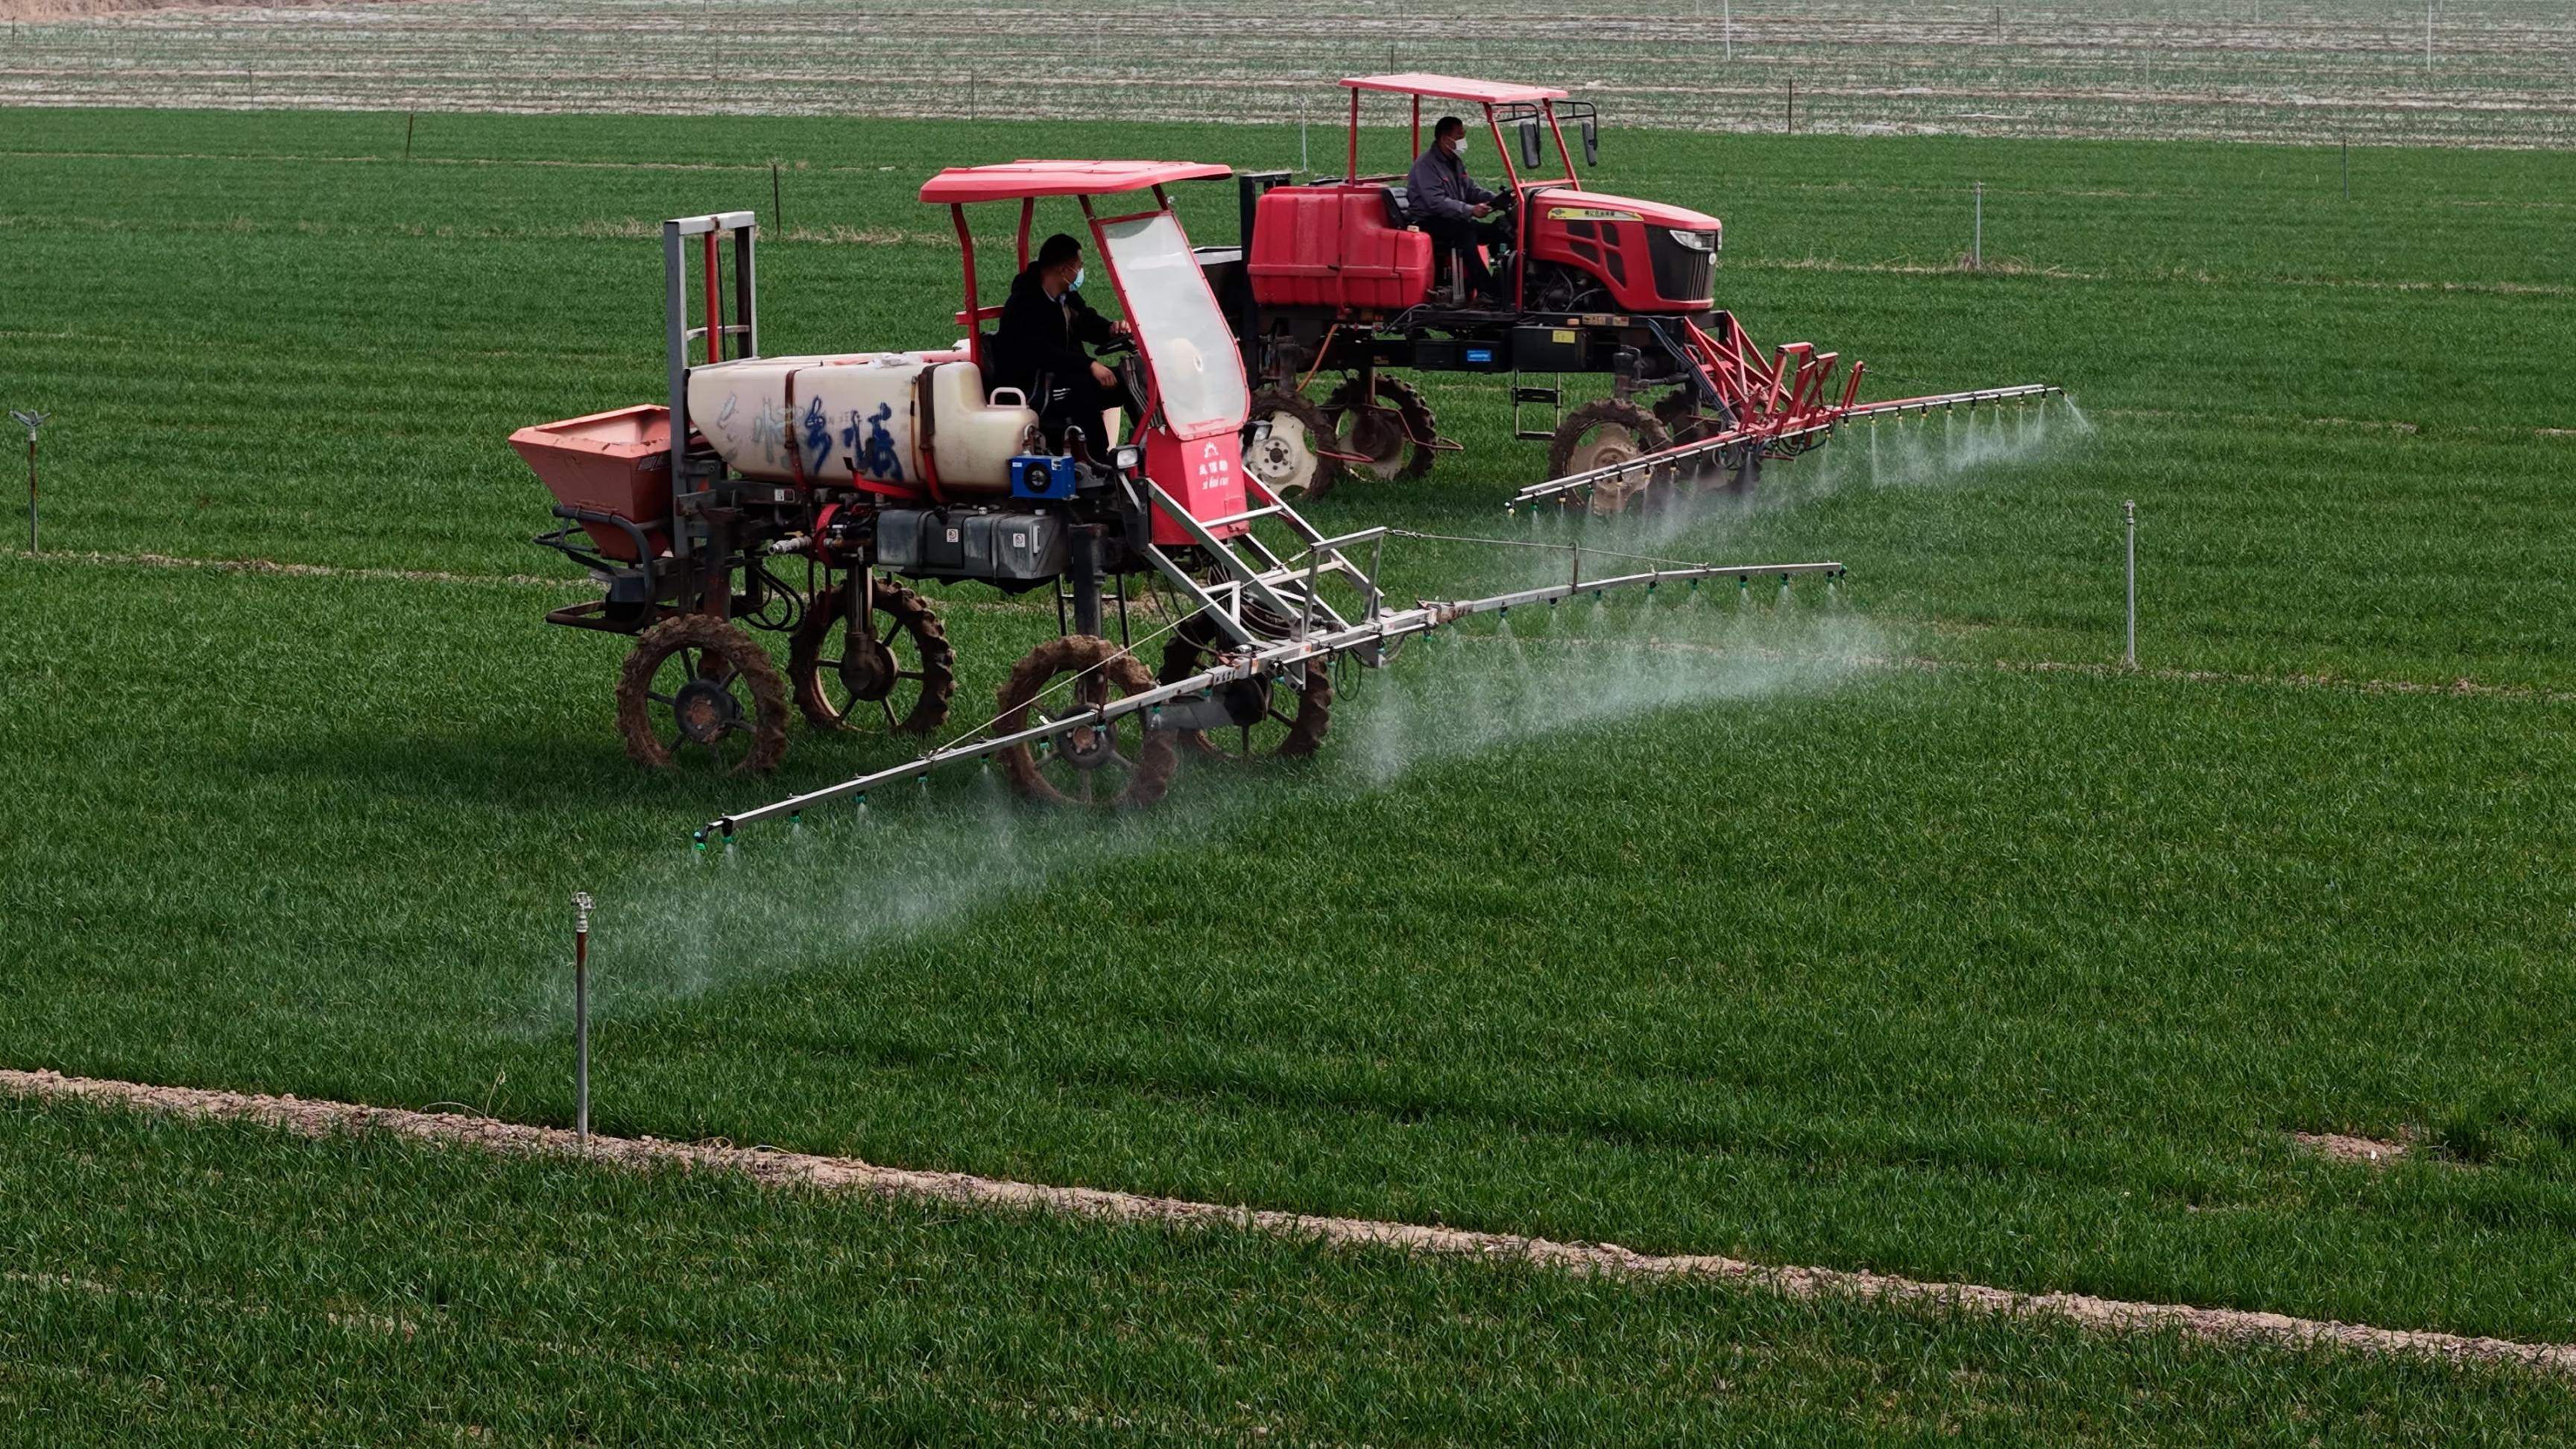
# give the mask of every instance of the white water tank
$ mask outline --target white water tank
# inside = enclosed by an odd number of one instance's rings
[[[748,478],[779,482],[797,482],[799,461],[808,484],[874,483],[883,494],[929,496],[921,448],[926,431],[940,496],[1007,493],[1009,457],[1034,448],[1035,411],[1024,406],[987,403],[979,372],[962,352],[892,352],[742,359],[692,368],[687,382],[690,422],[731,466]],[[927,405],[931,414],[927,431],[919,413]]]

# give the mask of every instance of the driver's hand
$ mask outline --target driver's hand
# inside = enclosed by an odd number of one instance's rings
[[[1114,319],[1109,325],[1109,329],[1113,337],[1126,338],[1133,335],[1131,326],[1127,319]]]
[[[1491,214],[1493,209],[1489,203],[1475,203],[1471,209],[1471,215],[1477,218],[1482,218]]]
[[[1092,374],[1099,385],[1105,389],[1117,386],[1116,374],[1106,365],[1095,360],[1090,364]]]

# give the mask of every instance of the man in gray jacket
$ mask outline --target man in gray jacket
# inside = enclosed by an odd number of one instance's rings
[[[1435,124],[1433,145],[1421,153],[1408,173],[1406,204],[1410,219],[1432,238],[1437,255],[1456,257],[1472,295],[1483,295],[1491,288],[1491,275],[1478,249],[1480,245],[1498,245],[1509,238],[1503,229],[1486,221],[1493,213],[1497,194],[1477,186],[1467,174],[1461,156],[1465,127],[1461,118],[1446,115]]]

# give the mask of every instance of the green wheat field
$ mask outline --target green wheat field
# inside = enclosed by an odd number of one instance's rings
[[[639,774],[610,725],[618,640],[541,624],[587,585],[530,540],[551,502],[504,442],[512,428],[658,397],[662,217],[758,209],[765,351],[939,346],[956,336],[957,247],[914,190],[938,167],[1044,152],[1296,165],[1291,127],[430,115],[372,114],[0,110],[0,406],[43,409],[43,552],[0,554],[0,783],[13,841],[0,883],[0,1066],[571,1122],[569,894],[597,896],[594,1128],[1251,1205],[2551,1342],[2576,1340],[2575,932],[2576,540],[2576,153],[2353,149],[2334,147],[1620,132],[1587,182],[1722,215],[1720,298],[1764,342],[1809,340],[1867,362],[1870,398],[2040,380],[2076,406],[1857,429],[1766,477],[1759,502],[1650,521],[1506,517],[1502,500],[1544,471],[1491,381],[1430,380],[1443,431],[1467,445],[1420,482],[1350,482],[1311,510],[1328,533],[1372,525],[1733,562],[1842,561],[1847,582],[1584,601],[1435,635],[1344,690],[1317,761],[1260,771],[1186,761],[1164,810],[1116,819],[1032,812],[972,770],[697,853],[687,833],[710,817],[910,757],[918,742],[801,730],[772,780]],[[2576,1433],[2567,1386],[2532,1372],[2210,1344],[1700,1284],[1640,1285],[1197,1231],[984,1214],[24,1103],[0,1113],[0,1431],[18,1442],[1026,1440],[2562,1441]],[[929,592],[959,650],[962,731],[1055,611],[968,586]],[[1549,578],[1553,551],[1406,541],[1387,560],[1396,596],[1459,597]],[[2140,669],[2122,670],[2122,503],[2139,511]],[[1235,194],[1221,182],[1179,196],[1197,241],[1233,240]],[[2316,1132],[2400,1145],[2375,1165],[2302,1151]],[[1982,181],[1985,268],[1961,267]]]

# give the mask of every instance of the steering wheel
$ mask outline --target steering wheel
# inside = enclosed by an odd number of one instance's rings
[[[1125,353],[1133,353],[1136,349],[1134,337],[1132,331],[1127,334],[1114,336],[1094,347],[1096,357],[1106,358]]]

